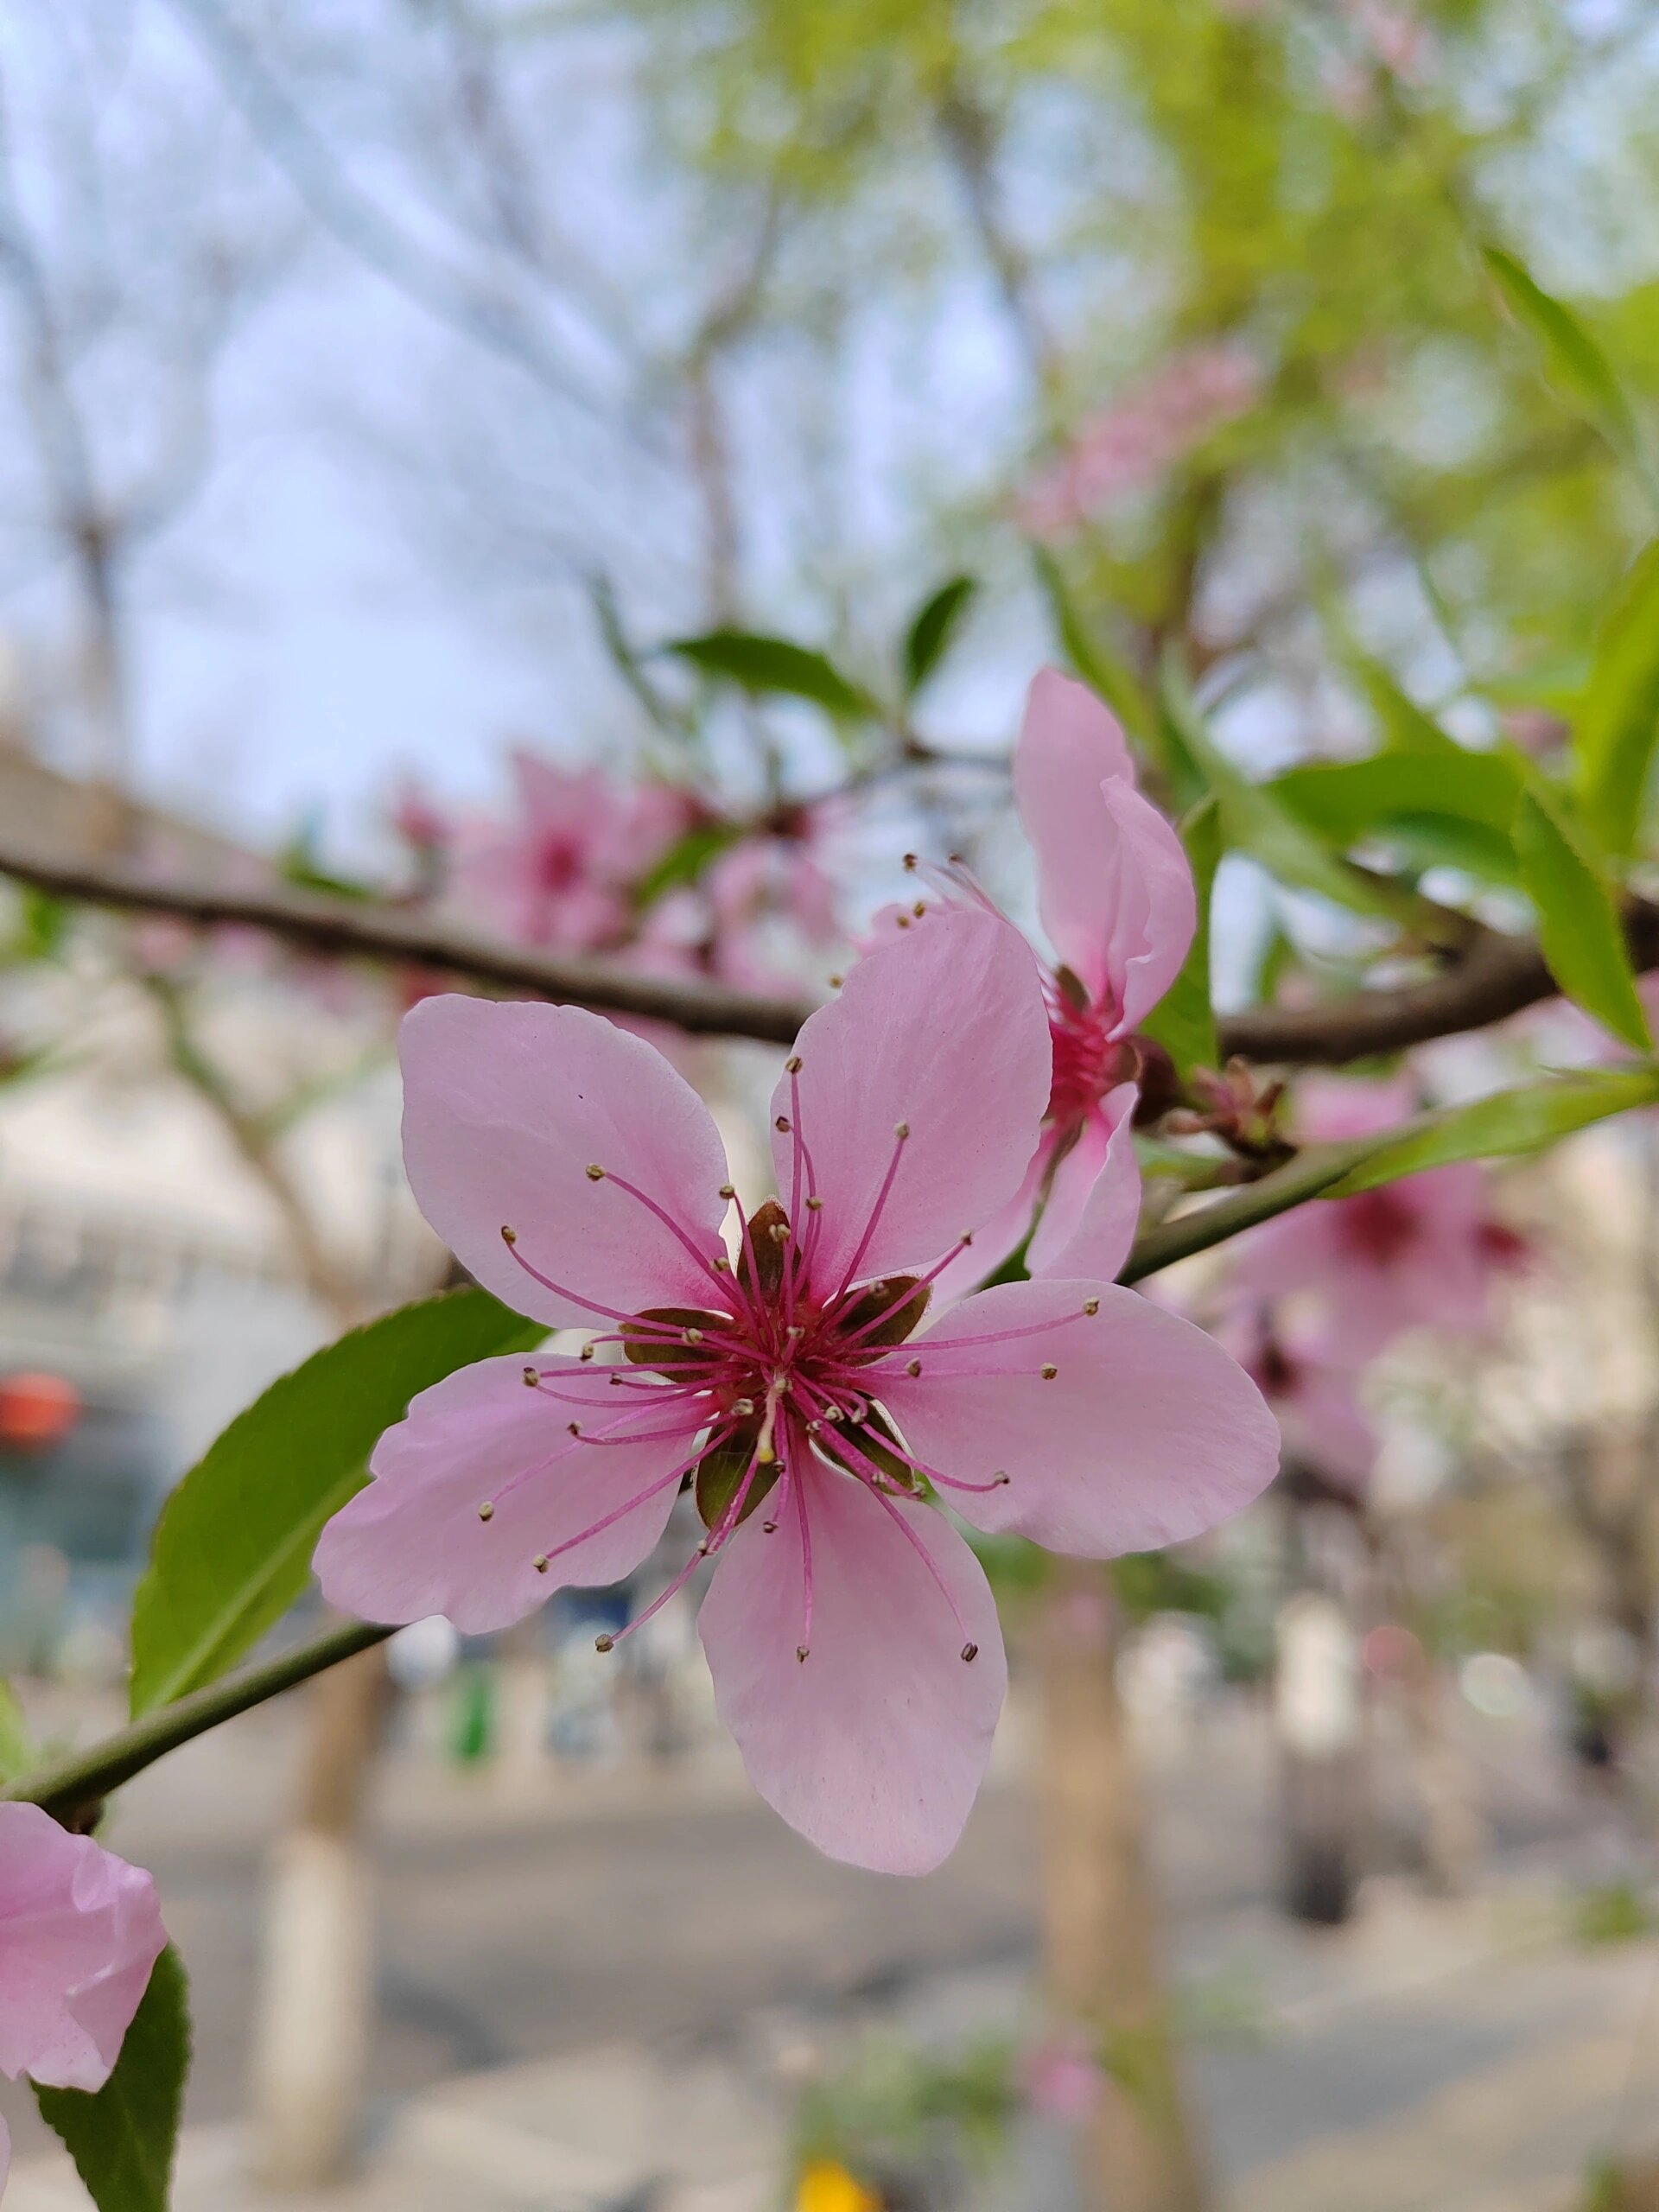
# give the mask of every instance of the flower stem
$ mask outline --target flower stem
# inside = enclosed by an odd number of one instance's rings
[[[0,1790],[0,1800],[31,1802],[72,1825],[114,1790],[181,1745],[388,1638],[394,1631],[390,1626],[348,1620],[333,1626],[311,1640],[158,1708],[100,1742],[53,1767],[19,1777]]]

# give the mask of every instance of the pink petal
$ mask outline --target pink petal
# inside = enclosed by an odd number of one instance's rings
[[[759,1793],[791,1825],[829,1855],[880,1872],[926,1873],[955,1847],[983,1776],[1007,1680],[1000,1625],[985,1574],[962,1537],[933,1507],[891,1500],[949,1590],[955,1609],[883,1504],[860,1484],[813,1463],[805,1478],[814,1588],[810,1656],[798,1662],[805,1612],[798,1512],[791,1503],[772,1535],[753,1516],[730,1541],[700,1614],[700,1630],[714,1679],[717,1707]],[[965,1641],[979,1647],[972,1662],[960,1656]]]
[[[16,2078],[25,2073],[45,2085],[96,2091],[107,2080],[167,1940],[153,1879],[86,1838],[71,1835],[38,1808],[20,1803],[0,1805],[0,2071]]]
[[[1006,1262],[1028,1235],[1052,1154],[1052,1134],[1046,1131],[1019,1189],[1010,1201],[974,1233],[973,1244],[960,1250],[933,1280],[931,1309],[937,1315],[948,1305],[970,1294]]]
[[[423,1000],[400,1025],[400,1051],[404,1077],[404,1150],[410,1181],[427,1221],[483,1285],[512,1306],[552,1325],[588,1325],[606,1311],[709,1302],[712,1277],[674,1231],[611,1176],[623,1178],[672,1218],[699,1254],[719,1255],[725,1158],[712,1118],[693,1089],[652,1046],[585,1009],[440,995]],[[504,1224],[516,1230],[518,1254],[571,1294],[545,1290],[518,1262],[501,1238]],[[605,1180],[588,1178],[590,1163],[607,1170]]]
[[[1096,1001],[1111,997],[1127,1029],[1140,1023],[1179,974],[1196,927],[1196,895],[1184,849],[1173,829],[1134,788],[1134,767],[1117,723],[1092,692],[1046,671],[1035,681],[1014,760],[1015,801],[1038,861],[1040,918],[1057,953]]]
[[[1180,1541],[1217,1524],[1260,1493],[1279,1465],[1279,1433],[1258,1390],[1226,1352],[1201,1330],[1126,1290],[1076,1280],[1006,1285],[978,1294],[891,1354],[871,1384],[920,1459],[945,1476],[982,1484],[1006,1471],[1008,1484],[983,1493],[941,1489],[953,1508],[985,1530],[1018,1532],[1054,1550],[1104,1557]],[[1037,1326],[1037,1333],[992,1342],[1004,1332]]]
[[[772,1097],[774,1160],[784,1206],[792,1205],[796,1122],[811,1166],[801,1174],[802,1192],[824,1199],[813,1271],[819,1286],[832,1291],[853,1265],[859,1280],[933,1262],[997,1213],[1017,1192],[1036,1147],[1052,1077],[1052,1049],[1039,972],[1029,948],[1011,925],[985,912],[930,911],[923,923],[856,964],[836,1000],[811,1015],[798,1036],[798,1111],[791,1076],[783,1077]]]
[[[645,1395],[611,1385],[613,1370],[541,1354],[534,1363],[562,1395],[557,1400],[524,1385],[523,1357],[492,1358],[460,1370],[415,1397],[406,1419],[383,1435],[371,1462],[374,1480],[328,1522],[318,1544],[315,1567],[329,1602],[365,1619],[401,1624],[442,1613],[466,1634],[490,1633],[528,1615],[563,1585],[603,1586],[626,1577],[651,1553],[664,1529],[678,1489],[671,1471],[691,1453],[702,1414],[657,1408]],[[571,1541],[638,1497],[640,1502],[580,1542]],[[605,1442],[595,1439],[648,1433],[659,1440]],[[550,1560],[545,1573],[532,1564],[538,1554]],[[494,1505],[487,1522],[479,1514],[486,1500]],[[572,1419],[583,1427],[580,1439],[568,1433]]]
[[[1056,1171],[1048,1200],[1030,1247],[1029,1267],[1031,1274],[1113,1281],[1122,1267],[1136,1235],[1141,1201],[1141,1179],[1133,1138],[1133,1116],[1139,1096],[1137,1085],[1125,1083],[1107,1094]]]

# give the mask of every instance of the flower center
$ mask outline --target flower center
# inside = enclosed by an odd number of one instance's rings
[[[1415,1239],[1419,1228],[1413,1211],[1389,1189],[1382,1188],[1359,1194],[1341,1203],[1340,1230],[1343,1241],[1355,1257],[1378,1267],[1392,1264]]]
[[[1057,1128],[1074,1128],[1086,1120],[1107,1093],[1135,1075],[1138,1058],[1132,1042],[1111,1035],[1119,1016],[1109,1001],[1089,1002],[1074,978],[1062,971],[1048,988],[1049,1016],[1053,1068],[1048,1119]]]

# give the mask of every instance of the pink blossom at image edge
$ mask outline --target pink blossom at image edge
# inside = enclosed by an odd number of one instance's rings
[[[72,1835],[41,1809],[25,1803],[0,1804],[0,2073],[53,2087],[95,2092],[107,2081],[167,1940],[153,1879],[86,1837]],[[0,2190],[10,2162],[10,2136],[0,2120]]]

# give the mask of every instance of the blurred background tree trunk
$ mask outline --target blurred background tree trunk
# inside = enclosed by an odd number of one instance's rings
[[[1056,1561],[1047,1592],[1041,1636],[1046,1713],[1044,1758],[1046,1952],[1048,1993],[1058,2015],[1085,2025],[1105,2065],[1105,2087],[1084,2154],[1083,2202],[1090,2212],[1208,2212],[1213,2203],[1200,2146],[1181,2083],[1176,2033],[1165,1977],[1159,1904],[1148,1877],[1139,1792],[1116,1676],[1116,1609],[1107,1570],[1091,1562]]]

